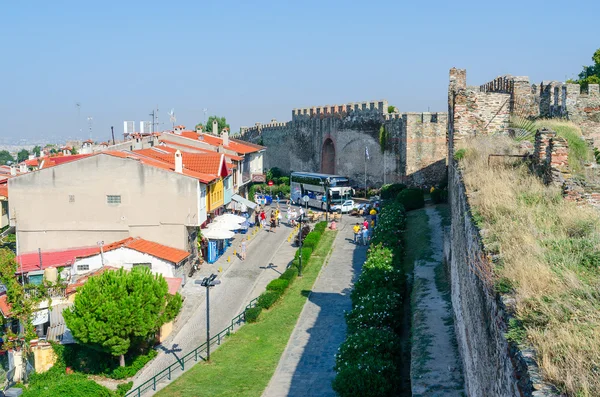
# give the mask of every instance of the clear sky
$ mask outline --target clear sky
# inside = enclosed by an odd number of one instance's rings
[[[60,1],[5,1],[0,1],[0,138],[46,138],[50,141],[72,137],[89,138],[87,117],[92,116],[92,138],[99,141],[109,139],[112,124],[118,137],[123,132],[123,120],[150,120],[149,114],[158,104],[161,129],[171,128],[167,112],[174,107],[178,123],[190,128],[204,120],[204,110],[227,118],[234,132],[241,126],[272,120],[289,121],[293,108],[309,106],[386,99],[402,111],[446,111],[448,71],[453,66],[467,69],[469,85],[479,85],[501,74],[528,75],[532,81],[561,80],[575,76],[600,45],[600,27],[594,20],[600,13],[600,1],[561,2],[545,1],[414,1],[242,1]],[[79,118],[76,103],[81,103]]]

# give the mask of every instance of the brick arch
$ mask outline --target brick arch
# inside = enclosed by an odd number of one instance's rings
[[[324,142],[322,147],[321,154],[321,172],[327,174],[335,174],[335,160],[336,155],[335,150],[335,146],[333,141],[331,138],[327,138]]]

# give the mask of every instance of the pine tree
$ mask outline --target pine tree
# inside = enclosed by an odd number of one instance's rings
[[[90,278],[77,293],[72,309],[63,313],[68,327],[79,342],[120,357],[120,366],[125,366],[124,356],[133,345],[150,337],[165,323],[172,320],[181,309],[181,298],[178,294],[173,297],[168,296],[168,285],[162,276],[152,274],[148,268],[139,266],[128,272],[122,269],[115,271],[107,271],[98,276]]]

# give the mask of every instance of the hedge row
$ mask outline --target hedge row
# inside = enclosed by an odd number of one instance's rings
[[[332,386],[339,396],[396,396],[402,387],[402,344],[399,336],[402,326],[402,307],[405,278],[402,268],[403,246],[403,237],[406,216],[403,206],[396,202],[389,202],[382,207],[369,251],[361,273],[351,292],[352,310],[346,314],[348,334],[337,355],[335,369],[337,373]]]
[[[267,286],[265,292],[258,297],[257,306],[253,308],[246,309],[245,314],[246,321],[251,323],[259,320],[259,316],[263,309],[269,309],[275,304],[297,277],[298,272],[300,249],[298,249],[295,254],[292,264],[285,272],[281,274],[279,278],[271,281]],[[305,268],[311,256],[327,226],[327,222],[320,222],[315,225],[314,230],[309,233],[306,237],[302,249],[302,266]],[[305,241],[309,241],[308,247]]]

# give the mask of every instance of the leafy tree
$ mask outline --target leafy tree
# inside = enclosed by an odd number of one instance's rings
[[[392,105],[389,105],[388,108],[388,113],[394,113],[396,111],[396,107]]]
[[[77,149],[73,147],[70,151],[71,155],[77,155],[78,153]]]
[[[28,159],[30,153],[28,150],[24,149],[23,149],[19,151],[17,155],[17,162],[19,162],[19,163]]]
[[[35,157],[40,157],[41,149],[40,145],[36,146],[32,149],[32,153],[33,153],[37,156]]]
[[[57,149],[53,148],[51,148],[50,151],[51,154],[56,154],[58,153]]]
[[[581,85],[586,90],[589,84],[600,84],[600,49],[597,49],[593,55],[592,60],[594,61],[594,65],[584,66],[582,72],[578,74],[579,80],[570,80],[567,82],[577,83]]]
[[[226,123],[226,117],[210,116],[206,124],[206,132],[214,132],[212,131],[213,125],[213,121],[216,120],[218,124],[218,133],[220,134],[225,127],[230,128],[229,124]]]
[[[162,325],[175,317],[181,307],[181,298],[178,294],[171,298],[168,294],[168,285],[161,275],[153,275],[147,267],[136,267],[129,272],[123,269],[105,272],[98,276],[90,278],[77,294],[72,309],[64,313],[66,323],[76,339],[91,347],[120,357],[120,365],[125,366],[124,356],[132,346],[149,338]]]
[[[10,160],[10,162],[14,162],[14,159],[10,153],[6,150],[2,150],[1,152],[0,150],[0,164],[7,164]]]

